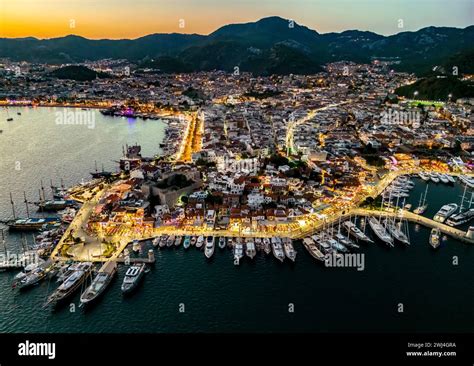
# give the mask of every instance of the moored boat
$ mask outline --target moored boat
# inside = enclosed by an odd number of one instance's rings
[[[190,236],[185,236],[183,243],[183,245],[184,249],[188,249],[189,248],[191,244],[191,240]]]
[[[226,245],[226,241],[225,237],[219,237],[218,244],[218,245],[220,249],[224,249]]]
[[[141,262],[140,264],[136,264],[129,267],[126,272],[121,286],[121,290],[122,294],[129,294],[137,287],[145,272],[146,264]]]
[[[252,259],[255,257],[256,253],[256,249],[255,244],[253,240],[249,238],[249,239],[246,240],[246,249],[245,251],[247,256]]]
[[[429,240],[430,245],[435,249],[439,247],[440,243],[440,230],[437,228],[433,228],[431,231],[430,235]]]
[[[98,298],[103,294],[105,290],[111,282],[117,271],[117,263],[114,261],[109,261],[104,264],[90,284],[86,289],[80,296],[80,304],[83,306],[91,303]]]
[[[296,257],[297,253],[292,244],[291,239],[287,238],[286,237],[283,241],[283,246],[286,257],[292,261],[293,262],[295,262]]]
[[[393,245],[393,239],[382,224],[375,218],[371,216],[368,221],[371,228],[374,233],[378,239],[382,241],[385,244],[392,247]]]
[[[206,244],[204,249],[204,253],[207,259],[210,259],[214,253],[215,245],[213,236],[208,236],[206,239]]]
[[[453,215],[458,208],[459,206],[455,203],[451,203],[449,204],[443,205],[440,209],[435,215],[433,219],[435,221],[443,223],[452,215]]]

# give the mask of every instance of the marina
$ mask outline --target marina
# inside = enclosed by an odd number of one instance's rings
[[[283,236],[275,239],[271,237],[246,235],[242,232],[242,237],[222,234],[217,231],[204,235],[187,232],[185,230],[159,234],[140,241],[136,246],[137,252],[132,251],[133,242],[128,242],[130,257],[120,256],[114,259],[117,264],[117,277],[120,277],[119,281],[111,281],[104,296],[100,295],[101,300],[88,315],[92,319],[98,320],[97,316],[104,316],[104,312],[108,312],[110,307],[118,306],[127,310],[129,319],[133,318],[136,311],[120,300],[121,289],[125,274],[131,267],[143,268],[138,283],[144,283],[130,300],[143,302],[143,307],[150,298],[161,303],[161,307],[170,321],[173,317],[172,310],[162,303],[158,295],[167,291],[162,279],[167,278],[180,284],[183,289],[187,287],[179,280],[185,278],[191,282],[197,272],[202,279],[213,276],[212,286],[223,286],[222,280],[231,281],[234,286],[243,279],[248,278],[244,271],[236,271],[232,265],[233,261],[246,271],[252,268],[260,273],[268,281],[279,278],[279,272],[289,277],[287,281],[280,279],[286,291],[293,286],[296,279],[288,271],[295,271],[295,276],[305,276],[310,273],[320,276],[325,273],[324,258],[327,253],[362,253],[373,256],[379,261],[386,255],[379,249],[384,246],[372,245],[376,235],[364,218],[372,216],[381,220],[382,226],[387,225],[388,232],[389,223],[385,224],[385,219],[389,218],[398,222],[401,218],[395,213],[359,209],[347,212],[342,216],[329,219],[324,227],[318,228],[309,236],[302,232],[296,237]],[[31,276],[31,286],[27,286],[28,291],[17,296],[17,301],[24,303],[39,301],[40,308],[49,296],[52,304],[54,299],[61,299],[61,292],[57,293],[53,286],[76,286],[78,280],[85,289],[90,285],[77,274],[77,267],[69,265],[60,259],[57,274],[61,280],[56,281],[57,277],[49,274],[45,277],[37,270],[38,277]],[[420,229],[425,236],[420,241],[420,234],[416,233],[410,223],[410,248],[404,253],[399,252],[403,245],[396,245],[387,255],[386,270],[392,266],[388,264],[393,262],[393,279],[397,278],[395,267],[398,255],[408,256],[423,254],[423,248],[429,248],[430,233]],[[46,249],[54,246],[62,234],[55,234],[56,230],[64,231],[64,227],[51,228],[47,231],[42,224],[35,236],[35,242],[28,245]],[[429,205],[425,213],[426,219],[421,219],[413,213],[404,212],[403,219],[413,223],[420,219],[421,225],[440,225],[427,218],[433,216],[442,205],[432,200],[432,187],[426,200]],[[442,235],[468,240],[462,230],[450,231],[450,226],[442,227],[440,241],[443,245],[436,253],[440,256],[448,255],[457,244],[450,239],[443,239]],[[209,235],[213,239],[214,249],[211,259],[207,265],[203,259]],[[8,271],[0,280],[3,286],[9,288],[17,271]],[[59,212],[57,217],[66,219],[65,226],[81,211],[67,211],[63,213]],[[9,247],[14,248],[18,242],[19,235],[13,231],[8,235]],[[82,291],[77,289],[65,298],[80,303]],[[420,193],[409,193],[410,198],[417,201],[406,202],[416,207],[420,197]],[[82,319],[81,323],[84,330],[93,329],[92,320]],[[87,277],[88,283],[98,272],[101,263],[96,263],[94,272],[90,272]],[[264,286],[263,282],[259,280],[249,286],[249,290],[257,292],[257,286]],[[62,317],[66,316],[65,312],[58,309],[60,315],[53,326],[60,326]],[[40,315],[37,323],[30,324],[32,328],[41,329],[41,322],[44,318]],[[146,266],[150,266],[153,262],[158,262],[146,277],[144,274]],[[258,320],[271,328],[265,316]],[[305,329],[303,320],[295,326],[299,329]],[[458,187],[440,182],[437,186],[441,189],[442,185],[448,187]],[[4,212],[11,214],[11,207],[4,205]],[[217,273],[222,273],[224,277],[216,282]],[[344,286],[349,285],[352,281],[345,277]],[[172,270],[170,266],[181,269],[179,274]],[[97,280],[98,290],[102,289],[102,281]],[[249,324],[243,321],[240,326],[249,328]],[[400,194],[405,188],[400,185],[397,190]],[[337,272],[332,272],[327,275],[338,277]],[[23,192],[14,192],[15,197],[21,196]],[[88,173],[90,163],[83,170]],[[62,185],[62,191],[68,186],[67,183]],[[26,216],[18,205],[19,213]],[[185,270],[190,264],[192,272]],[[172,324],[164,320],[165,327]],[[27,197],[31,203],[35,198]],[[263,275],[269,269],[271,274]],[[293,255],[291,247],[298,255]],[[154,254],[150,258],[150,248]],[[12,301],[8,296],[4,301]],[[67,181],[68,174],[63,174]],[[3,284],[4,278],[9,283]],[[407,182],[401,178],[400,183]],[[215,251],[217,245],[221,250]],[[235,297],[229,296],[237,303]],[[202,253],[195,249],[203,249]],[[99,320],[97,324],[105,324]],[[417,188],[407,190],[412,192]],[[267,256],[273,252],[272,257]],[[72,279],[65,281],[73,275]],[[273,296],[279,297],[275,292]],[[423,186],[423,191],[427,188]],[[371,309],[376,313],[376,309]]]

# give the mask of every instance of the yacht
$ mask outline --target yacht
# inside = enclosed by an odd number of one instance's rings
[[[440,179],[442,183],[446,184],[450,183],[449,179],[448,178],[445,174],[438,174],[439,178]]]
[[[337,241],[343,245],[348,248],[358,249],[359,247],[358,245],[354,243],[351,239],[345,236],[341,233],[337,233],[334,237]]]
[[[346,221],[341,225],[348,231],[350,235],[357,239],[358,241],[362,241],[370,243],[373,243],[373,240],[371,239],[358,228],[355,223],[354,223],[350,221]]]
[[[450,183],[454,184],[456,180],[455,179],[452,175],[446,174],[446,176],[448,179]]]
[[[243,244],[239,242],[237,242],[234,247],[234,257],[235,263],[237,266],[240,262],[240,260],[243,256],[244,255]]]
[[[191,240],[190,236],[185,236],[183,243],[183,245],[184,249],[188,249],[189,248],[191,244]]]
[[[167,240],[166,245],[168,247],[169,247],[173,246],[176,239],[174,235],[170,235]]]
[[[255,257],[256,253],[256,249],[255,244],[252,239],[247,239],[246,244],[246,255],[252,259]]]
[[[390,222],[390,220],[387,220],[386,224],[386,228],[387,230],[392,236],[397,241],[406,245],[410,245],[410,242],[407,235],[398,227],[397,223],[393,222]]]
[[[325,256],[317,247],[312,239],[313,238],[308,237],[303,239],[303,244],[308,251],[312,257],[320,261],[324,262],[325,258]]]
[[[435,183],[439,183],[440,181],[440,180],[437,173],[433,172],[431,174],[430,172],[430,177],[431,181],[433,181]]]
[[[45,305],[46,306],[50,304],[56,305],[62,302],[68,298],[78,290],[92,270],[93,266],[91,262],[83,262],[78,265],[71,275],[67,277],[64,281],[48,298]]]
[[[470,188],[474,188],[474,177],[470,177],[466,175],[460,175],[459,178],[460,181],[465,184]]]
[[[458,205],[455,203],[451,203],[449,204],[443,205],[439,211],[435,214],[434,219],[436,221],[443,223],[458,209]]]
[[[446,224],[452,226],[457,226],[470,222],[474,217],[474,208],[469,209],[469,210],[456,214],[453,215],[446,220]]]
[[[214,241],[214,237],[212,236],[208,236],[206,239],[206,244],[204,249],[204,253],[206,257],[206,258],[210,259],[214,253],[215,246]]]
[[[421,172],[418,174],[421,179],[425,181],[429,181],[430,179],[430,175],[428,173],[424,172]]]
[[[368,221],[370,227],[375,234],[381,241],[390,246],[393,247],[393,239],[382,224],[375,218],[374,217],[370,217]]]
[[[280,238],[275,237],[271,239],[272,245],[272,250],[275,257],[282,262],[284,261],[285,255],[282,246]]]
[[[268,255],[272,252],[271,243],[269,238],[263,238],[263,249],[266,255]]]
[[[200,235],[197,240],[196,242],[196,246],[197,248],[201,248],[204,242],[204,236],[202,235]]]
[[[292,261],[293,262],[295,262],[296,256],[297,253],[292,244],[291,239],[285,237],[283,246],[286,257]]]
[[[137,287],[145,272],[146,265],[145,263],[141,263],[129,267],[126,272],[121,287],[122,294],[126,294],[130,293]]]
[[[180,245],[181,243],[182,238],[181,236],[177,236],[175,240],[174,244],[176,247]]]
[[[332,238],[330,238],[326,240],[327,242],[331,247],[334,250],[341,253],[348,253],[349,251],[345,246],[336,240]]]
[[[161,248],[165,247],[167,243],[168,237],[167,235],[162,235],[164,236],[161,236],[159,243],[159,247]]]
[[[429,185],[426,185],[425,192],[421,194],[419,203],[418,207],[415,208],[413,212],[416,214],[420,215],[424,213],[426,210],[428,206],[428,205],[426,202],[427,193]]]
[[[226,245],[226,241],[225,237],[219,237],[218,244],[218,245],[220,249],[224,249]]]
[[[194,246],[196,244],[197,238],[196,236],[192,236],[190,242],[191,246]]]
[[[440,243],[440,230],[437,228],[433,228],[431,231],[429,241],[430,245],[435,249],[439,247]]]
[[[46,277],[46,273],[44,269],[39,267],[38,267],[28,273],[22,278],[19,281],[15,282],[15,287],[16,287],[20,290],[22,290],[32,286],[38,283]]]
[[[155,237],[152,241],[153,248],[154,246],[155,248],[159,246],[160,241],[160,237]]]
[[[80,299],[80,305],[85,305],[90,303],[97,299],[105,290],[110,283],[116,273],[117,269],[117,263],[114,261],[110,261],[105,263],[96,276],[93,280],[89,287],[81,294]]]

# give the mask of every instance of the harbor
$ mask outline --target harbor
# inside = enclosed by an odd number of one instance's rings
[[[1,306],[10,306],[16,319],[33,314],[35,317],[31,324],[15,322],[13,317],[3,325],[3,330],[34,329],[40,332],[69,329],[73,331],[93,331],[99,327],[114,331],[109,323],[114,313],[121,314],[121,319],[136,319],[138,312],[147,313],[145,304],[155,301],[161,312],[144,318],[141,324],[127,325],[128,330],[176,329],[179,313],[175,312],[180,303],[183,302],[190,313],[183,315],[187,320],[182,330],[199,329],[201,323],[216,317],[227,329],[253,330],[251,322],[273,329],[272,322],[279,309],[263,299],[269,296],[275,298],[279,307],[291,301],[299,303],[301,314],[296,317],[296,324],[288,329],[310,330],[304,325],[312,316],[309,308],[305,308],[303,294],[313,293],[315,289],[337,301],[323,300],[321,306],[330,309],[331,314],[341,319],[335,325],[322,320],[321,327],[328,330],[343,327],[344,321],[368,322],[366,328],[377,329],[376,318],[383,316],[380,307],[369,307],[374,316],[369,319],[361,317],[355,320],[352,313],[343,306],[344,300],[336,290],[331,290],[325,285],[334,281],[339,284],[337,287],[357,300],[357,293],[350,289],[362,280],[374,288],[389,286],[399,280],[398,265],[402,260],[412,264],[407,267],[403,280],[407,287],[404,292],[427,280],[432,265],[449,270],[443,261],[461,250],[463,244],[454,240],[447,230],[446,238],[442,238],[439,250],[433,251],[429,244],[429,231],[422,226],[429,226],[437,210],[447,202],[440,202],[436,194],[430,194],[436,188],[430,186],[427,199],[429,207],[425,214],[431,220],[429,224],[409,225],[411,246],[396,243],[390,250],[377,241],[369,226],[364,229],[362,225],[365,215],[378,217],[382,212],[346,211],[344,215],[328,216],[324,224],[312,226],[311,232],[297,228],[278,237],[272,232],[247,233],[246,231],[225,230],[206,230],[205,234],[185,228],[165,227],[140,238],[140,245],[134,249],[134,237],[122,242],[116,256],[108,260],[117,262],[116,280],[107,282],[107,290],[94,301],[95,307],[85,306],[78,313],[69,313],[68,307],[58,307],[51,318],[47,309],[41,309],[60,283],[52,274],[44,277],[40,272],[30,276],[32,284],[27,291],[11,290],[13,280],[18,271],[7,271],[0,276],[0,285],[6,294],[1,300]],[[2,201],[3,218],[12,214],[8,191],[12,190],[13,201],[20,216],[27,216],[23,202],[23,190],[30,186],[41,187],[40,177],[46,182],[52,176],[53,184],[61,187],[60,178],[64,179],[64,187],[75,187],[70,196],[81,204],[80,210],[62,212],[60,215],[68,221],[60,225],[62,231],[57,237],[53,233],[38,232],[33,235],[27,234],[28,246],[47,247],[49,242],[57,244],[79,215],[84,215],[96,202],[87,195],[89,182],[81,180],[94,170],[94,159],[90,159],[78,175],[75,168],[59,175],[52,172],[34,170],[30,173],[39,176],[37,181],[30,177],[25,182],[17,184],[18,190],[10,189],[15,186],[4,181],[2,183],[6,199]],[[333,239],[341,245],[328,242],[342,254],[345,246],[349,252],[367,255],[367,270],[353,278],[356,272],[346,269],[327,268],[315,248],[324,256],[322,247],[318,243]],[[100,251],[88,250],[87,246],[77,245],[78,253],[84,255],[82,263],[93,263],[94,270],[66,302],[80,304],[80,297],[96,278],[103,264],[109,262],[100,257]],[[144,264],[148,273],[143,274],[133,294],[125,297],[120,292],[126,274],[132,266]],[[344,222],[350,219],[374,242],[360,243],[344,227]],[[7,249],[21,252],[21,232],[8,232],[6,236]],[[248,310],[235,310],[239,325],[231,320],[226,322],[223,306],[234,307],[239,305]],[[440,189],[456,189],[454,202],[462,194],[464,186],[430,182]],[[412,177],[419,187],[417,192],[409,194],[417,207],[421,193],[426,191],[420,179]],[[227,299],[218,303],[208,301],[203,309],[203,299],[214,294],[215,299],[219,291],[225,291]],[[71,258],[53,257],[60,267],[75,264]],[[105,161],[105,171],[116,171],[114,160],[117,154],[112,154],[109,164]],[[255,306],[250,311],[238,294],[245,293]],[[427,275],[420,276],[410,285],[412,274],[425,267]],[[456,294],[438,277],[438,285],[455,298]],[[25,192],[29,202],[37,202],[38,192]],[[433,264],[418,264],[418,267],[412,266],[422,258],[432,258]],[[147,154],[152,154],[157,145],[142,144]],[[383,276],[388,278],[384,284],[370,277]],[[408,221],[415,220],[414,213],[402,216]],[[461,266],[460,273],[468,279],[470,275]],[[271,289],[266,284],[277,281],[280,284]],[[396,323],[389,324],[393,329],[404,326]],[[101,189],[94,190],[99,201]],[[392,217],[391,213],[383,213],[383,218]],[[78,239],[87,233],[76,232]],[[161,238],[167,237],[164,246],[161,246]],[[197,299],[189,299],[186,294],[190,293]],[[198,279],[200,288],[192,285]],[[21,305],[25,309],[21,312],[16,308]],[[102,188],[104,192],[109,186],[105,183]],[[50,215],[51,213],[39,213],[38,216]],[[353,245],[346,241],[349,235]],[[196,245],[202,235],[200,247]],[[391,181],[384,182],[385,189]],[[122,127],[131,128],[126,122]],[[357,305],[354,310],[363,311]],[[148,256],[153,251],[153,260]]]

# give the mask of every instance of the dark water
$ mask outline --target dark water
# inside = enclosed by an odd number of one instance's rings
[[[98,303],[90,310],[70,312],[68,306],[54,313],[40,308],[47,295],[57,284],[45,282],[25,293],[18,293],[9,289],[13,273],[0,273],[0,332],[275,332],[398,331],[465,332],[474,330],[474,274],[472,268],[474,248],[448,239],[435,253],[428,244],[429,229],[410,226],[412,245],[408,248],[397,246],[389,250],[381,245],[366,245],[360,251],[365,254],[365,270],[326,268],[312,258],[299,245],[296,264],[279,263],[272,257],[257,256],[253,262],[245,258],[239,268],[233,265],[231,251],[217,249],[212,261],[207,261],[201,251],[191,247],[186,253],[183,248],[156,250],[156,267],[147,274],[140,288],[132,297],[123,299],[119,289],[124,268]],[[4,117],[0,114],[0,124],[5,131],[0,137],[1,168],[0,183],[2,213],[8,212],[9,202],[4,193],[12,189],[17,193],[30,189],[42,178],[63,176],[70,184],[86,177],[95,159],[106,162],[120,157],[120,143],[139,141],[148,155],[156,152],[164,128],[160,122],[116,120],[97,116],[96,130],[75,126],[73,133],[48,125],[48,116],[53,110],[24,110],[21,119],[5,129]],[[431,217],[444,202],[459,202],[462,186],[431,185],[428,195],[430,207],[426,214]],[[11,164],[19,156],[24,162],[25,170],[13,176]],[[416,205],[425,183],[418,181],[411,198]],[[8,239],[13,247],[18,238],[10,235]],[[459,257],[459,265],[453,265],[453,256]],[[404,313],[397,312],[398,304],[403,304]],[[54,149],[46,142],[54,138]],[[294,305],[294,313],[289,312],[290,303]],[[21,150],[24,145],[29,146],[27,151]],[[78,294],[73,300],[77,305]],[[112,162],[105,167],[114,167]],[[184,304],[184,312],[179,311]]]

